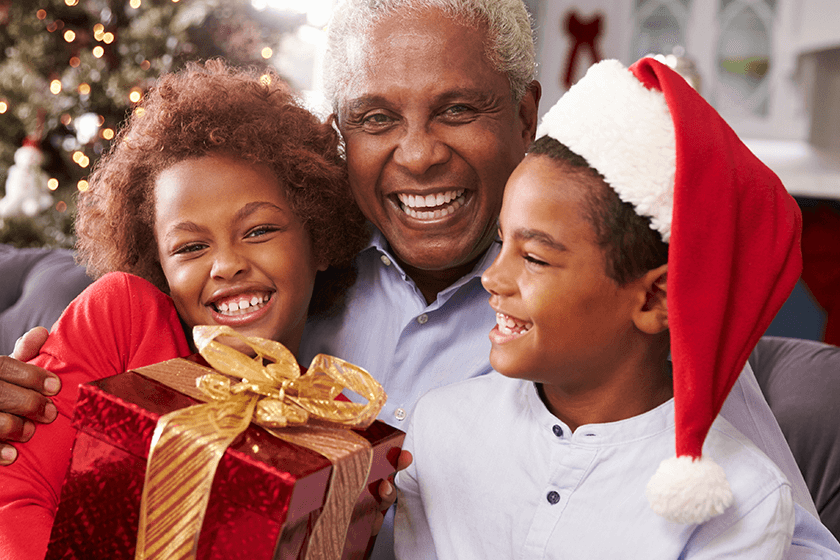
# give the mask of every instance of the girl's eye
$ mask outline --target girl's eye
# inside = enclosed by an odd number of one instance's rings
[[[249,230],[245,237],[248,238],[253,238],[263,236],[278,230],[279,228],[271,226],[259,226],[250,230]]]
[[[192,253],[197,252],[207,247],[202,243],[187,243],[189,244],[182,245],[173,250],[173,254],[176,255]]]

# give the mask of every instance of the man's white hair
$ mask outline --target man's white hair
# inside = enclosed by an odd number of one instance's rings
[[[522,0],[339,0],[334,8],[328,30],[328,41],[324,64],[324,93],[333,110],[337,112],[341,100],[351,93],[354,78],[361,76],[368,61],[367,42],[369,29],[380,19],[391,15],[416,13],[430,9],[440,10],[459,23],[471,27],[486,24],[488,29],[485,51],[487,58],[496,70],[508,75],[513,99],[518,104],[536,75],[535,49],[531,18]]]

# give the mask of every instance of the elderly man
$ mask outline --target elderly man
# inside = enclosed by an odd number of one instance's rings
[[[345,309],[336,316],[311,318],[299,354],[304,363],[319,351],[336,355],[367,368],[383,385],[390,397],[379,419],[400,427],[410,418],[415,401],[430,388],[490,372],[488,334],[496,321],[479,278],[499,252],[493,244],[505,182],[534,138],[541,89],[535,79],[535,53],[529,17],[522,0],[348,0],[337,5],[330,27],[326,64],[327,88],[346,147],[351,185],[358,203],[374,228],[370,244],[357,258],[359,276]],[[791,479],[798,505],[794,551],[800,545],[830,555],[827,548],[837,544],[819,523],[805,484],[751,371],[747,368],[724,406],[723,415],[771,456]],[[0,395],[7,394],[5,410],[27,416],[44,409],[44,396],[0,384]],[[0,379],[40,390],[48,373],[7,360],[0,362]],[[393,555],[389,529],[381,532],[375,557]],[[16,354],[23,359],[40,343],[35,335]],[[5,439],[15,439],[8,429]]]

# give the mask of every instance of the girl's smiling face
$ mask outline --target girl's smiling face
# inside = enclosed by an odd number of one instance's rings
[[[201,324],[230,326],[246,336],[256,336],[280,342],[297,354],[317,271],[327,269],[313,257],[311,240],[303,224],[292,210],[276,178],[268,166],[245,162],[220,155],[209,155],[179,162],[162,172],[155,183],[155,232],[160,262],[178,313],[189,328]]]

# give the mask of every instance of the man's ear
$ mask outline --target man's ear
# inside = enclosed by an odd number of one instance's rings
[[[526,151],[535,138],[538,121],[538,109],[541,96],[541,85],[537,80],[533,80],[529,85],[519,105],[518,111],[518,115],[523,126],[522,133],[522,140]]]
[[[637,280],[640,293],[644,295],[640,298],[640,302],[633,315],[633,320],[637,328],[648,334],[658,334],[668,328],[667,281],[667,263],[659,267],[650,270]]]

